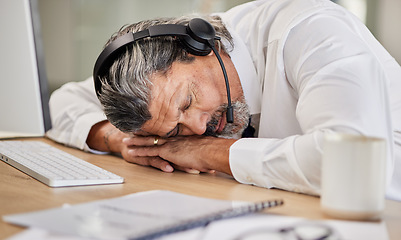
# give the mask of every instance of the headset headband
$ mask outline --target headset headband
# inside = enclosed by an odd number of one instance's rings
[[[204,56],[210,53],[212,49],[208,44],[214,44],[214,40],[219,38],[215,36],[215,31],[212,25],[203,19],[195,18],[190,21],[187,26],[176,24],[165,24],[152,26],[147,29],[134,33],[131,32],[119,37],[110,43],[101,53],[96,61],[93,74],[95,85],[96,94],[99,95],[101,91],[101,84],[100,77],[103,77],[119,54],[124,50],[126,46],[144,38],[163,36],[175,36],[180,38],[184,46],[191,54]]]

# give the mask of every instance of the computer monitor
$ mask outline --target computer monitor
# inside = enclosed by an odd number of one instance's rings
[[[0,27],[1,31],[0,52],[0,138],[30,137],[37,136],[44,136],[45,132],[50,129],[51,125],[48,102],[49,98],[48,86],[44,63],[44,55],[41,35],[39,9],[37,0],[0,0]]]

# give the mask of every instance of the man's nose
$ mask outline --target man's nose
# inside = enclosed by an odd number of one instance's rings
[[[189,114],[186,116],[182,123],[185,127],[183,130],[182,134],[185,135],[201,135],[205,133],[207,124],[210,119],[210,114],[209,114],[205,112],[200,112],[202,113]]]

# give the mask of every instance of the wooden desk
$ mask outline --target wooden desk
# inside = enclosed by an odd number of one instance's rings
[[[61,146],[47,139],[39,139],[94,164],[117,174],[125,178],[125,184],[91,186],[58,188],[50,188],[7,164],[0,162],[0,215],[12,214],[45,209],[61,206],[65,203],[74,204],[103,199],[117,197],[137,192],[159,189],[174,191],[197,196],[219,199],[253,201],[278,198],[284,199],[286,205],[267,211],[283,215],[305,217],[311,219],[328,219],[320,212],[319,198],[315,197],[278,190],[272,190],[241,184],[237,182],[230,176],[222,174],[206,174],[194,175],[181,172],[164,173],[156,169],[131,164],[118,157],[112,156],[100,156]],[[388,231],[391,240],[401,239],[401,202],[387,200],[385,211],[381,219],[386,223]],[[23,228],[0,221],[0,240],[24,230]]]

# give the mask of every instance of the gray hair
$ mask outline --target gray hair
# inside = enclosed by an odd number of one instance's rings
[[[102,87],[99,99],[104,109],[104,111],[109,121],[120,130],[127,133],[139,130],[145,122],[151,119],[151,115],[149,111],[149,102],[151,98],[150,88],[152,84],[149,79],[151,75],[158,72],[165,73],[171,66],[174,61],[191,62],[195,59],[190,56],[177,38],[170,36],[148,38],[140,40],[127,47],[123,53],[114,61],[105,77],[102,80]],[[178,18],[161,18],[142,21],[122,28],[109,39],[105,46],[115,39],[129,32],[137,32],[149,28],[150,26],[162,24],[178,24],[185,25],[195,16],[185,16]],[[202,18],[208,21],[214,26],[216,33],[222,40],[227,42],[229,47],[233,47],[232,37],[218,16],[206,16]],[[219,50],[228,51],[220,41],[215,42]]]

